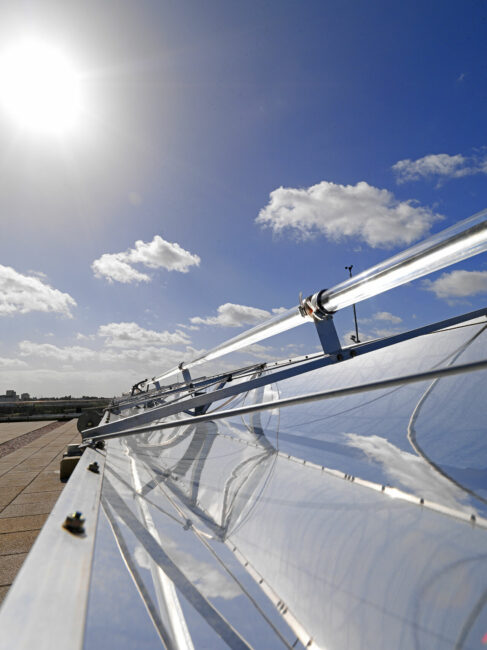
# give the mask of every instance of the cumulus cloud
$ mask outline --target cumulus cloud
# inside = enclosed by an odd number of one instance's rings
[[[151,242],[136,241],[134,247],[124,252],[116,253],[106,253],[92,263],[92,269],[96,277],[105,278],[110,282],[116,281],[121,283],[144,282],[150,281],[150,276],[141,272],[131,265],[139,264],[152,269],[164,268],[170,271],[187,272],[191,266],[200,264],[200,257],[185,250],[176,242],[172,243],[165,240],[157,234]]]
[[[194,356],[192,348],[186,347],[183,351],[161,346],[131,347],[124,348],[110,347],[104,347],[100,350],[77,346],[58,346],[33,342],[28,340],[19,342],[19,352],[21,357],[29,359],[29,364],[22,360],[0,358],[0,369],[9,368],[20,368],[29,366],[33,368],[55,369],[76,369],[91,368],[93,360],[105,365],[108,370],[117,368],[122,373],[121,377],[128,377],[131,370],[138,368],[139,374],[162,370],[179,364],[185,358],[190,358]]]
[[[0,316],[18,313],[23,314],[34,311],[59,313],[71,318],[71,308],[76,306],[75,300],[68,294],[53,288],[38,277],[27,276],[19,273],[10,267],[0,265]]]
[[[199,326],[195,325],[190,325],[179,323],[177,325],[178,327],[192,331],[196,331],[200,329]]]
[[[76,335],[76,339],[81,341],[85,341],[94,340],[96,337],[97,336],[93,334],[87,335],[81,333],[77,333]]]
[[[55,359],[59,361],[68,361],[77,362],[95,358],[97,353],[91,349],[79,346],[72,346],[60,347],[52,344],[44,343],[36,343],[28,340],[24,340],[19,343],[20,356],[32,356]]]
[[[110,323],[99,327],[98,332],[98,336],[104,339],[107,346],[116,347],[127,347],[131,346],[142,347],[152,345],[173,345],[182,344],[186,345],[190,343],[190,339],[186,333],[178,330],[174,332],[163,331],[159,332],[151,330],[144,329],[134,322],[122,322],[120,323]]]
[[[10,368],[21,368],[29,366],[26,362],[19,359],[9,358],[4,358],[0,357],[0,367],[1,369]]]
[[[396,175],[397,182],[401,183],[436,177],[439,178],[459,178],[464,176],[482,173],[487,173],[487,158],[481,158],[474,156],[466,157],[461,154],[452,155],[441,153],[443,154],[431,154],[415,160],[407,159],[400,160],[391,167]]]
[[[359,330],[359,336],[360,342],[387,337],[400,333],[400,329],[393,327],[402,323],[402,318],[386,311],[377,312],[370,318],[358,318]],[[354,342],[355,331],[350,331],[345,334],[344,339],[347,343]],[[384,323],[389,323],[391,327],[385,327]]]
[[[184,352],[166,347],[161,347],[149,346],[138,348],[108,348],[104,349],[99,353],[99,357],[104,363],[129,366],[133,366],[139,364],[147,368],[171,367],[181,362]]]
[[[394,324],[398,324],[402,322],[402,318],[398,316],[396,316],[389,312],[385,311],[381,312],[378,312],[373,315],[373,319],[377,321],[386,321]]]
[[[443,273],[438,279],[433,281],[427,280],[423,280],[423,287],[429,291],[433,292],[439,299],[463,298],[483,293],[487,293],[487,271],[479,271],[453,270],[455,271]]]
[[[271,192],[269,204],[259,212],[256,222],[262,226],[271,228],[274,233],[281,233],[286,230],[290,230],[300,237],[305,239],[321,233],[334,242],[346,238],[354,238],[355,242],[362,240],[372,247],[388,247],[409,244],[427,234],[433,222],[442,217],[426,207],[421,207],[411,200],[399,202],[390,191],[374,187],[363,181],[353,185],[343,185],[323,181],[308,188],[287,188],[281,187]]]
[[[144,282],[150,282],[150,277],[146,274],[142,273],[132,267],[126,260],[126,253],[120,253],[112,254],[106,253],[92,263],[92,269],[96,277],[101,278],[106,278],[110,282],[116,281],[121,283]]]
[[[218,307],[216,316],[210,316],[205,318],[199,317],[191,317],[190,322],[194,325],[213,325],[225,327],[239,327],[245,325],[255,325],[273,316],[286,311],[286,308],[275,308],[271,312],[261,309],[248,306],[230,303],[226,303]]]

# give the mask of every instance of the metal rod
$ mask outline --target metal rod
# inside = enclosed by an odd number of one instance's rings
[[[358,330],[358,325],[356,309],[356,305],[354,304],[351,306],[353,307],[353,311],[355,328],[355,339],[351,337],[354,342],[356,343],[360,343],[359,335]],[[349,265],[351,266],[346,266],[345,269],[349,271],[349,275],[351,279],[352,277],[352,271],[353,265]]]
[[[261,411],[287,407],[317,401],[348,396],[354,394],[368,392],[443,377],[450,376],[487,369],[487,360],[446,367],[414,374],[343,388],[319,392],[245,406],[200,416],[194,416],[190,418],[180,419],[158,424],[138,427],[110,433],[98,435],[86,440],[83,444],[88,445],[100,439],[108,439],[178,427],[197,424],[203,422],[244,415]]]
[[[404,284],[445,267],[483,252],[487,250],[487,209],[439,233],[330,289],[320,291],[310,296],[299,305],[223,343],[197,358],[171,369],[150,381],[158,382],[176,374],[183,368],[187,369],[230,353],[308,322],[325,314],[331,313]]]

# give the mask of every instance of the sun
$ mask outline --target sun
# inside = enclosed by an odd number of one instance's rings
[[[63,134],[72,130],[79,120],[81,107],[80,84],[80,77],[69,58],[65,56],[61,50],[36,38],[29,38],[17,42],[0,53],[0,104],[6,114],[22,128],[33,132],[49,134]]]

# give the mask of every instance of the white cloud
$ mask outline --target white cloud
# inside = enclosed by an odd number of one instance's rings
[[[446,154],[433,154],[422,157],[416,160],[406,159],[398,161],[392,168],[396,175],[397,183],[403,183],[407,181],[415,181],[424,178],[440,177],[449,178],[456,178],[479,173],[487,173],[486,163],[487,159],[480,159],[474,156],[466,157],[461,154],[452,155]]]
[[[71,309],[76,306],[75,300],[69,295],[51,287],[39,278],[20,274],[12,268],[0,265],[0,316],[18,313],[24,314],[32,311],[51,312],[59,313],[72,318]]]
[[[130,261],[134,263],[141,263],[150,268],[164,268],[170,271],[188,272],[190,266],[194,265],[198,266],[201,260],[198,255],[192,254],[184,249],[177,243],[171,243],[166,241],[157,234],[152,241],[147,243],[140,240],[136,241],[135,248],[130,251]]]
[[[378,312],[373,315],[373,320],[386,321],[394,324],[398,324],[402,322],[402,318],[394,315],[389,312],[385,311],[381,312]]]
[[[178,351],[164,347],[153,347],[131,348],[122,348],[124,349],[114,348],[104,349],[100,354],[101,360],[106,363],[126,365],[142,364],[143,366],[148,368],[156,366],[160,368],[162,363],[165,367],[174,366],[182,360],[183,352],[178,350]]]
[[[44,343],[39,344],[28,340],[24,340],[19,343],[20,356],[32,356],[55,359],[59,361],[70,361],[77,362],[82,361],[96,357],[96,352],[88,348],[77,346],[60,347],[52,344]]]
[[[101,278],[106,278],[110,282],[116,281],[121,283],[142,282],[149,282],[150,278],[147,274],[141,273],[128,264],[125,257],[125,253],[110,254],[106,253],[92,263],[92,269],[96,277]]]
[[[160,332],[145,329],[133,322],[123,322],[119,323],[110,323],[99,327],[98,332],[98,336],[105,339],[105,345],[113,347],[127,347],[132,346],[141,347],[145,347],[156,344],[161,345],[174,345],[181,344],[186,345],[190,343],[190,339],[186,333],[178,330],[175,332],[164,331]]]
[[[246,355],[259,360],[277,360],[285,356],[286,356],[281,349],[277,350],[271,346],[267,346],[257,343],[252,344],[241,350],[241,354]]]
[[[272,315],[278,316],[279,315],[283,314],[288,311],[289,311],[289,308],[284,307],[280,307],[278,308],[273,308],[272,311]]]
[[[0,368],[18,368],[27,367],[28,365],[26,362],[18,359],[8,358],[4,358],[0,357]]]
[[[433,281],[427,280],[423,280],[423,287],[431,292],[435,293],[436,297],[443,299],[456,298],[463,298],[483,293],[487,293],[487,271],[477,271],[455,270],[451,272],[444,273],[437,279]]]
[[[177,325],[178,327],[192,331],[196,331],[200,329],[199,326],[195,325],[190,325],[179,323]]]
[[[245,325],[255,325],[275,315],[281,314],[287,310],[284,308],[275,308],[271,312],[258,308],[230,303],[225,303],[217,308],[218,315],[204,318],[200,317],[194,317],[190,318],[190,322],[194,325],[202,324],[207,325],[213,325],[225,327],[239,327]]]
[[[361,343],[369,340],[388,337],[399,333],[400,329],[392,326],[402,323],[402,318],[386,311],[377,312],[370,318],[358,318],[359,332],[359,337]],[[354,342],[352,336],[355,337],[355,330],[346,333],[344,339],[348,344]],[[390,323],[391,327],[385,327],[384,323]]]
[[[135,247],[124,252],[116,253],[106,253],[92,263],[92,268],[96,277],[107,279],[111,282],[116,281],[123,283],[140,282],[150,282],[150,276],[133,268],[132,264],[140,264],[152,269],[164,268],[170,271],[176,271],[184,273],[188,272],[190,266],[199,265],[201,260],[198,255],[193,254],[185,250],[177,243],[171,243],[156,235],[151,242],[135,241]]]
[[[94,340],[96,337],[97,336],[93,334],[89,335],[86,335],[81,333],[77,333],[76,335],[76,339],[82,341]]]
[[[398,201],[390,191],[374,187],[363,181],[353,185],[342,185],[323,181],[316,185],[302,189],[281,187],[271,192],[269,204],[261,210],[256,220],[261,226],[270,227],[276,234],[291,228],[300,238],[308,238],[318,234],[324,234],[329,240],[336,241],[353,237],[355,241],[362,240],[372,247],[391,247],[397,245],[409,244],[427,234],[433,222],[443,217],[434,213],[428,208],[415,205],[413,201]]]

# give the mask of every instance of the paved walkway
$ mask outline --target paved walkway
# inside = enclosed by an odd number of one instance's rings
[[[52,423],[52,421],[30,421],[28,422],[0,423],[0,444],[8,441]]]
[[[80,436],[77,430],[76,420],[60,423],[57,427],[0,459],[0,603],[5,596],[43,524],[64,486],[59,479],[59,464],[68,443],[80,443]],[[46,422],[37,422],[36,427],[46,426]],[[20,423],[12,423],[11,427],[18,427]],[[33,429],[25,429],[20,435]]]

